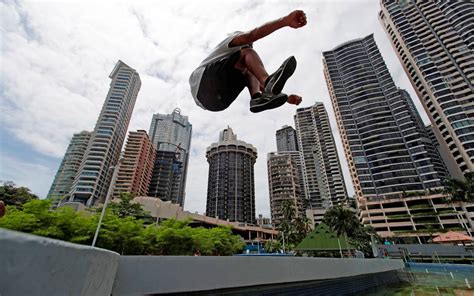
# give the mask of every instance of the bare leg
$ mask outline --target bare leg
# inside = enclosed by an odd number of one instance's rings
[[[251,96],[252,97],[261,91],[262,87],[260,83],[256,77],[251,73],[248,70],[244,70],[243,72],[244,76],[245,74],[247,87]]]
[[[265,83],[265,81],[269,76],[265,69],[263,64],[259,56],[256,51],[250,48],[245,48],[241,50],[241,57],[234,66],[237,69],[241,70],[245,75],[247,71],[259,82],[260,86],[259,89],[262,89]],[[250,86],[249,89],[250,91]]]
[[[263,92],[265,82],[269,75],[266,71],[262,62],[256,51],[250,48],[246,48],[241,50],[241,56],[234,66],[237,69],[241,71],[246,78],[246,83],[249,91],[252,98],[258,93]],[[292,94],[288,98],[287,102],[291,104],[299,105],[303,99],[300,96]]]

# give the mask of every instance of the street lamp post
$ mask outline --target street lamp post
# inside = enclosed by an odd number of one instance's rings
[[[122,160],[122,158],[120,158],[117,164],[114,166],[109,167],[109,170],[113,168],[113,174],[111,182],[109,186],[101,213],[97,226],[95,234],[93,239],[92,246],[93,247],[95,247],[101,225],[109,199],[110,195],[111,196],[114,185],[115,182],[118,174],[119,166]]]

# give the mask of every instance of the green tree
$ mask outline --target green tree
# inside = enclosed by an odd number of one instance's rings
[[[226,256],[241,252],[244,245],[240,236],[232,234],[231,227],[219,227],[208,229],[202,227],[192,228],[189,221],[179,221],[171,219],[162,222],[158,227],[154,224],[144,226],[145,221],[131,215],[122,217],[114,213],[113,209],[106,209],[96,246],[117,252],[124,255],[193,255],[198,249],[202,255],[213,255]],[[31,200],[19,208],[9,204],[7,214],[0,219],[0,227],[62,240],[82,244],[90,245],[101,213],[77,212],[66,206],[51,211],[52,200]]]
[[[4,202],[6,206],[11,205],[17,207],[21,207],[25,203],[38,198],[36,195],[31,193],[30,189],[23,187],[17,187],[15,183],[10,181],[0,181],[0,200]]]
[[[281,205],[283,217],[278,228],[280,234],[278,238],[279,242],[283,249],[283,244],[286,251],[287,250],[293,250],[297,244],[301,242],[305,238],[307,234],[310,230],[310,224],[309,220],[305,217],[296,217],[296,210],[293,201],[289,200],[284,200]]]
[[[135,255],[142,254],[146,247],[145,234],[144,236],[145,229],[143,225],[143,221],[134,217],[130,216],[122,218],[114,214],[112,210],[107,209],[104,217],[97,241],[97,246],[111,250],[112,250],[123,255]],[[98,221],[98,214],[94,218],[94,225],[97,225]]]
[[[89,242],[92,236],[94,228],[91,218],[79,213],[68,207],[63,207],[55,211],[50,210],[52,200],[32,200],[22,205],[22,209],[15,208],[14,206],[8,206],[7,215],[0,219],[0,227],[52,238],[79,243]]]
[[[323,219],[323,222],[336,232],[339,236],[343,235],[347,235],[361,226],[354,212],[348,209],[341,206],[334,206],[329,209],[326,212]]]
[[[172,219],[162,222],[155,232],[147,228],[146,234],[153,243],[149,245],[146,253],[158,255],[193,255],[197,250],[203,255],[216,255],[221,256],[232,255],[242,251],[244,245],[241,239],[238,235],[233,235],[231,229],[227,227],[219,227],[208,229],[202,227],[194,228],[189,226],[190,220],[180,221]]]
[[[145,212],[140,204],[131,202],[134,197],[132,193],[126,192],[122,192],[119,196],[120,201],[118,203],[112,202],[109,206],[113,213],[119,217],[119,218],[123,218],[129,216],[138,217],[138,218],[147,216]]]
[[[444,180],[444,189],[443,193],[448,194],[449,201],[454,202],[467,202],[474,201],[474,172],[469,172],[464,175],[465,180],[460,180],[453,178],[448,178]]]
[[[282,245],[280,241],[278,240],[269,240],[271,241],[267,241],[267,242],[265,245],[265,251],[268,253],[276,253],[282,250]]]
[[[335,206],[326,211],[326,212],[322,221],[340,236],[344,236],[350,244],[359,250],[365,253],[367,257],[372,257],[371,240],[372,235],[376,240],[380,239],[376,233],[375,229],[371,227],[364,227],[359,221],[354,211],[345,208],[341,206]]]

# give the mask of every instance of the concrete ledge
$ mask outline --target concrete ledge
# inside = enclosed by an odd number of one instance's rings
[[[371,259],[346,259],[324,258],[288,257],[197,257],[175,256],[124,256],[120,258],[120,262],[112,292],[113,295],[134,295],[172,293],[179,293],[225,289],[242,287],[311,281],[325,280],[386,272],[399,270],[404,268],[403,260]]]
[[[102,249],[90,247],[8,230],[0,229],[0,296],[19,295],[110,295],[120,257],[117,253]]]
[[[21,295],[135,295],[175,293],[192,294],[201,291],[208,291],[211,295],[213,291],[234,290],[238,294],[245,291],[288,291],[315,291],[320,288],[321,294],[334,294],[327,289],[347,295],[373,288],[385,284],[399,281],[396,271],[404,268],[403,260],[318,258],[296,257],[252,257],[244,256],[222,257],[164,256],[122,256],[110,251],[12,231],[0,229],[0,296]]]

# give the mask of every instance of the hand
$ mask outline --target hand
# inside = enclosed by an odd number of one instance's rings
[[[285,18],[285,22],[286,20],[288,26],[292,28],[298,28],[302,27],[307,24],[306,14],[301,10],[296,10],[292,12],[287,16]]]
[[[302,101],[302,97],[294,94],[292,94],[288,96],[287,102],[290,104],[299,105]]]

